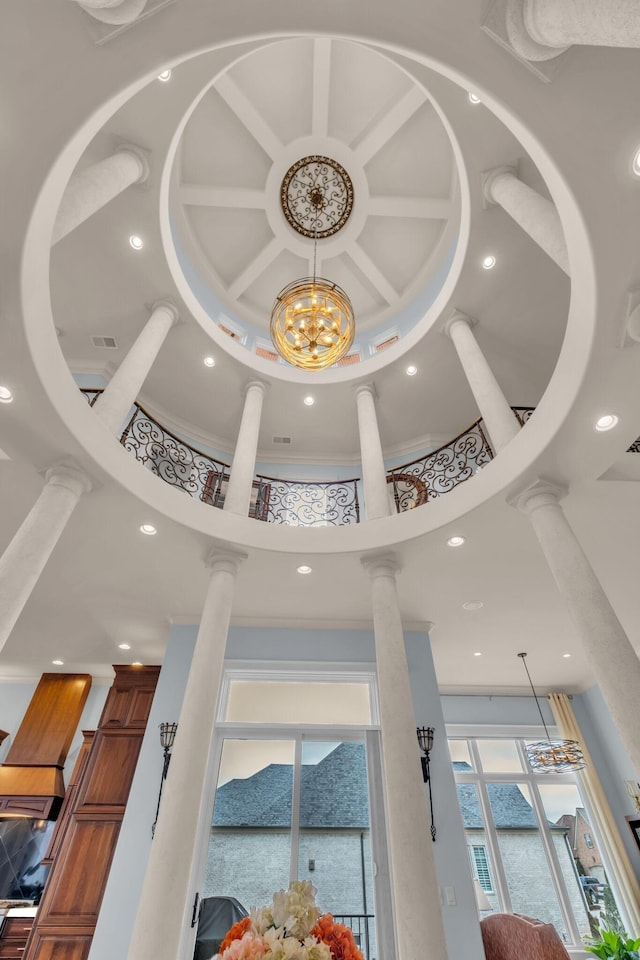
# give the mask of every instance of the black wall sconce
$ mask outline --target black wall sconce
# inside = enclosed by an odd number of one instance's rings
[[[421,758],[423,777],[424,782],[428,784],[429,790],[429,795],[431,826],[430,828],[432,841],[436,841],[436,828],[434,821],[430,771],[430,753],[433,747],[434,735],[434,728],[430,727],[423,727],[416,730],[418,742],[423,754]]]
[[[160,805],[164,782],[167,776],[171,755],[171,750],[173,746],[178,725],[176,722],[164,722],[159,725],[160,729],[160,741],[164,751],[164,759],[159,794],[155,818],[152,828],[152,837],[154,836]]]

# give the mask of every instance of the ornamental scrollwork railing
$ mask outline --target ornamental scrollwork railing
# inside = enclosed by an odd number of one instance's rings
[[[456,486],[472,477],[480,468],[493,459],[494,454],[484,430],[482,419],[478,419],[469,428],[447,443],[418,459],[394,468],[388,472],[387,481],[391,487],[397,512],[403,512],[421,505],[451,491]]]
[[[637,438],[631,445],[626,452],[631,453],[640,453],[640,438]]]
[[[531,417],[535,410],[535,407],[511,407],[514,414],[521,426],[525,425]]]
[[[314,527],[352,525],[360,522],[360,510],[358,492],[358,478],[340,481],[305,481],[285,480],[259,475],[257,479],[269,487],[266,521],[273,523],[294,526]]]
[[[164,428],[140,405],[135,404],[133,413],[119,439],[124,448],[141,464],[169,484],[197,499],[212,503],[217,496],[218,506],[223,504],[224,478],[228,478],[229,464],[214,458],[194,448]],[[102,390],[82,389],[87,400],[92,406]]]

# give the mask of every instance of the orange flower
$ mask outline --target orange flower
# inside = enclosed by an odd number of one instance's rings
[[[352,931],[347,927],[334,921],[331,914],[326,914],[320,918],[318,922],[311,932],[311,936],[315,937],[329,946],[333,960],[363,960],[362,954],[356,945]]]
[[[237,922],[230,928],[220,946],[219,953],[222,954],[235,940],[239,940],[251,926],[251,919],[247,916]]]

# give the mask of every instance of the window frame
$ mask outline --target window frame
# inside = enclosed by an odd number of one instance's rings
[[[525,741],[542,739],[545,731],[539,726],[503,726],[481,725],[475,726],[446,724],[447,740],[466,740],[473,769],[469,771],[453,770],[455,782],[475,784],[483,818],[486,843],[494,876],[494,893],[505,912],[514,913],[498,841],[498,834],[494,822],[486,784],[497,783],[522,784],[527,786],[538,824],[538,829],[553,885],[569,939],[565,946],[581,951],[582,939],[571,906],[569,894],[537,784],[549,781],[546,774],[537,774],[531,769],[526,756]],[[486,739],[515,741],[522,770],[502,773],[484,771],[477,742]],[[553,784],[570,784],[579,787],[579,783],[574,774],[553,774]],[[549,724],[548,730],[551,737],[558,735],[556,728]]]

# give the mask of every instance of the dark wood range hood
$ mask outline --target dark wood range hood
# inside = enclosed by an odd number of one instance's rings
[[[36,689],[4,762],[0,767],[0,818],[23,816],[39,819],[56,820],[65,792],[62,770],[91,686],[91,676],[86,674],[43,674]]]

